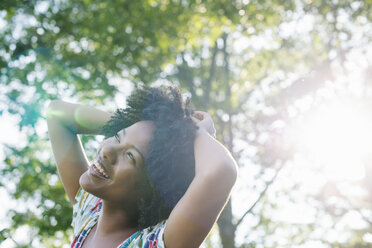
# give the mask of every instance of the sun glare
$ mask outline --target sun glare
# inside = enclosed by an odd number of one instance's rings
[[[300,152],[306,155],[326,176],[329,180],[341,180],[345,179],[354,180],[361,180],[364,176],[364,169],[363,164],[372,146],[372,137],[370,129],[372,121],[364,111],[356,106],[335,104],[325,106],[309,115],[301,126],[299,135],[297,135],[297,139]]]

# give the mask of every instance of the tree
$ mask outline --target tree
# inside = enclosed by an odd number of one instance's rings
[[[30,240],[37,240],[31,245],[36,246],[39,238],[46,247],[61,247],[56,238],[66,243],[70,234],[71,210],[61,184],[56,178],[56,171],[45,130],[40,130],[46,105],[50,100],[64,96],[92,105],[103,105],[113,101],[121,87],[112,79],[120,77],[122,83],[130,81],[132,85],[170,82],[179,85],[182,90],[189,93],[196,108],[210,112],[214,117],[218,132],[217,136],[231,151],[243,172],[249,166],[256,169],[256,177],[243,187],[255,197],[238,212],[234,207],[238,201],[247,202],[241,193],[235,193],[217,223],[222,247],[274,247],[307,244],[307,237],[314,236],[327,246],[352,247],[367,245],[361,238],[372,227],[367,216],[363,216],[367,226],[364,230],[350,231],[353,238],[343,243],[331,242],[324,236],[313,235],[317,231],[325,228],[317,223],[293,225],[276,221],[267,213],[278,208],[280,197],[297,202],[305,201],[295,197],[296,190],[301,189],[301,183],[292,178],[288,187],[280,187],[274,191],[278,197],[268,193],[277,183],[296,153],[294,144],[286,138],[288,127],[304,114],[295,103],[311,95],[314,99],[308,110],[328,100],[316,95],[329,82],[335,81],[340,68],[347,71],[348,56],[359,49],[369,49],[370,36],[365,38],[355,35],[371,29],[367,22],[371,20],[370,4],[366,1],[350,3],[343,0],[331,3],[323,1],[200,1],[141,1],[123,1],[105,2],[89,0],[73,3],[69,1],[6,1],[1,4],[1,15],[7,26],[1,29],[0,44],[4,47],[0,51],[1,82],[6,92],[1,99],[1,110],[20,117],[19,127],[27,136],[26,144],[18,147],[8,147],[1,173],[1,182],[18,202],[30,202],[28,209],[10,211],[11,227],[1,230],[0,237],[12,239],[13,234],[20,226],[29,225]],[[338,213],[341,208],[329,205],[324,198],[330,195],[329,190],[323,190],[312,197],[314,206],[324,205],[319,211],[319,216],[331,216],[334,224],[352,209],[362,214],[372,208],[365,199],[358,205],[351,204]],[[293,227],[293,234],[286,237],[286,245],[279,242],[277,236],[272,230],[285,230]],[[97,142],[93,137],[82,137],[88,153],[92,154]],[[337,194],[340,199],[349,203],[356,200]],[[363,188],[369,187],[367,181]],[[218,245],[210,241],[213,247]]]

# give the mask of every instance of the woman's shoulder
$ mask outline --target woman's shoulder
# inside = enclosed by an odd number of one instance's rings
[[[77,193],[74,200],[73,211],[73,215],[72,224],[74,232],[74,236],[81,232],[83,230],[87,228],[95,221],[102,207],[102,200],[99,198],[87,192],[82,188],[80,188]]]
[[[81,210],[84,211],[89,210],[93,210],[91,211],[97,210],[98,206],[102,201],[101,199],[89,193],[82,188],[80,187],[75,197],[73,207],[74,212],[77,211]]]

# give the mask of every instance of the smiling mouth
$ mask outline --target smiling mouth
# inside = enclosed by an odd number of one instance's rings
[[[109,179],[109,178],[101,164],[96,160],[91,164],[91,166],[92,170],[99,176],[105,179]]]

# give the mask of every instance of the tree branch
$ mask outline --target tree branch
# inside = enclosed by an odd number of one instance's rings
[[[267,191],[269,187],[275,180],[281,170],[284,166],[284,164],[277,169],[277,170],[271,180],[267,182],[264,189],[260,194],[256,200],[251,206],[242,216],[237,222],[235,225],[235,227],[239,226],[239,225],[243,220],[246,216],[246,215],[252,211],[259,201],[260,201]]]

